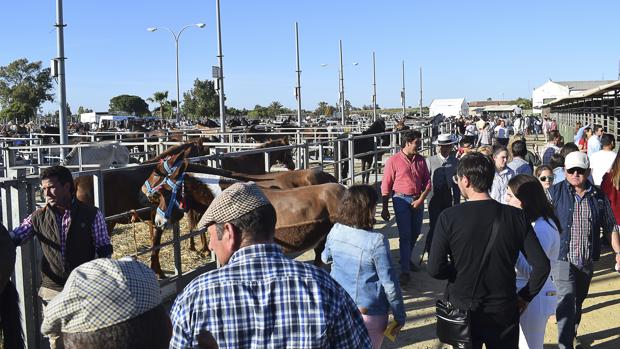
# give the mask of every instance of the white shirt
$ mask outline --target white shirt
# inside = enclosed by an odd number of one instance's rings
[[[475,125],[473,124],[469,124],[466,128],[465,135],[468,136],[473,136],[477,134],[477,129]]]
[[[590,167],[592,171],[592,175],[595,185],[600,186],[602,181],[604,174],[608,172],[612,165],[617,155],[614,151],[602,150],[592,154],[589,158],[590,163]]]
[[[588,146],[587,151],[588,157],[590,157],[595,153],[601,150],[601,145],[600,140],[598,136],[592,135],[588,140]]]
[[[550,261],[551,268],[554,268],[555,264],[554,261],[558,261],[560,246],[560,235],[552,220],[547,220],[541,217],[539,217],[532,225],[542,248]],[[532,269],[524,255],[520,253],[515,267],[516,269],[516,275],[517,289],[522,288],[527,283]],[[541,291],[555,291],[555,288],[551,279],[551,272]]]

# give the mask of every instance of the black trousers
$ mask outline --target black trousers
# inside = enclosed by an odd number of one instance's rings
[[[430,249],[432,242],[434,230],[437,220],[441,212],[446,209],[452,206],[452,198],[451,194],[441,193],[434,194],[429,203],[428,209],[429,219],[429,230],[427,234],[425,245],[425,251],[430,253]]]
[[[476,311],[472,313],[472,327],[473,349],[481,349],[483,344],[489,349],[518,349],[519,345],[519,314],[516,306],[504,310],[493,312],[484,312]]]

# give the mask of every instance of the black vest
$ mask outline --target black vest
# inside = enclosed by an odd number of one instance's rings
[[[95,207],[85,204],[75,199],[71,209],[71,220],[65,243],[65,258],[62,259],[60,241],[60,224],[55,213],[48,205],[32,213],[33,230],[40,242],[43,253],[42,264],[42,282],[41,286],[60,291],[63,287],[71,271],[80,265],[96,258],[95,243],[93,237],[92,225],[97,212]]]

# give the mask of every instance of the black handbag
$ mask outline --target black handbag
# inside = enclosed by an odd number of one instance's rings
[[[439,340],[443,343],[451,345],[455,348],[469,348],[472,346],[471,327],[471,308],[473,303],[473,299],[479,282],[481,272],[486,263],[491,250],[499,230],[499,222],[501,205],[498,204],[497,212],[494,220],[490,237],[485,248],[479,268],[477,272],[475,283],[471,298],[470,304],[468,309],[458,309],[448,300],[444,300],[440,299],[436,301],[436,334]],[[446,290],[445,294],[447,294],[448,288],[446,284]]]

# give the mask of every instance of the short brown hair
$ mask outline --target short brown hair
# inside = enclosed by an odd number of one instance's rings
[[[340,207],[335,221],[341,224],[360,229],[368,230],[372,229],[375,222],[374,215],[374,209],[378,201],[378,195],[376,190],[372,187],[368,185],[355,185],[348,188],[341,200]]]

